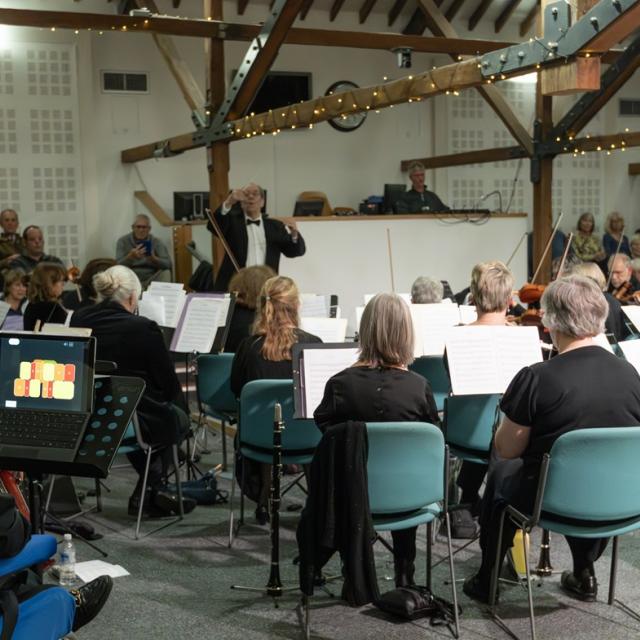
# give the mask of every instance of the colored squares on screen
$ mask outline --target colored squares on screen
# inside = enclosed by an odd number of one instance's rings
[[[37,360],[20,362],[19,369],[19,377],[14,380],[14,396],[19,397],[40,398],[62,400],[70,400],[74,398],[76,369],[74,364],[65,364],[50,360]]]

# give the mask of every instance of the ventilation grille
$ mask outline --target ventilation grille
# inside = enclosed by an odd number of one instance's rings
[[[102,91],[106,93],[148,93],[148,77],[147,73],[141,72],[128,72],[102,71]]]
[[[640,100],[624,99],[619,99],[619,116],[640,116]]]

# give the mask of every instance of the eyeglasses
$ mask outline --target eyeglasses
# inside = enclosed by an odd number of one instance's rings
[[[150,225],[133,225],[132,224],[133,228],[140,229],[146,229],[150,228]]]

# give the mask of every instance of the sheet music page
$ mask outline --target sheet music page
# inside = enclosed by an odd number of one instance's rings
[[[477,326],[463,326],[450,329],[445,341],[453,395],[462,395],[503,393],[517,372],[524,367],[543,360],[537,327]]]
[[[609,342],[605,334],[601,333],[593,338],[595,343],[599,346],[605,349],[611,353],[615,355],[615,353],[612,346]]]
[[[633,365],[640,375],[640,340],[630,340],[618,343],[627,361]]]
[[[436,303],[432,304],[420,304],[410,305],[411,314],[415,333],[414,356],[442,355],[444,351],[445,337],[449,329],[458,324],[460,317],[457,304],[445,304]]]
[[[312,294],[301,294],[300,299],[301,297],[300,317],[317,317],[322,318],[329,317],[329,301],[327,296]]]
[[[150,299],[162,300],[164,321],[161,326],[176,328],[186,297],[186,293],[179,282],[179,287],[163,288],[159,286],[152,290],[151,288],[144,293],[141,300]],[[156,283],[159,285],[173,285],[176,283]]]
[[[358,358],[359,348],[322,349],[304,349],[303,365],[304,395],[307,418],[313,418],[313,413],[322,400],[326,384],[330,377],[354,364]]]
[[[144,295],[138,302],[138,309],[139,315],[155,321],[159,326],[165,326],[165,305],[162,297],[155,297]]]
[[[209,353],[213,345],[218,328],[225,325],[230,303],[230,297],[195,293],[187,295],[185,303],[172,341],[171,350],[180,353],[189,353],[195,351],[201,353]]]
[[[365,306],[359,306],[355,308],[356,318],[356,330],[359,334],[361,321]]]
[[[90,337],[92,333],[92,328],[74,327],[70,327],[64,324],[56,323],[45,323],[41,329],[40,333],[49,335],[60,336],[69,336]]]
[[[302,317],[300,320],[300,326],[305,331],[319,337],[322,341],[326,343],[345,342],[347,326],[347,319],[316,317]]]
[[[636,331],[640,332],[640,306],[634,305],[626,305],[622,306],[622,310],[629,320],[633,325],[635,327]]]
[[[473,323],[477,320],[477,311],[475,305],[459,305],[460,318],[460,322],[465,325]]]

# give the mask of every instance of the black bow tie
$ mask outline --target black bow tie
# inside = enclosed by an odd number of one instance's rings
[[[246,224],[249,225],[253,225],[260,226],[260,220],[258,219],[254,220],[247,218],[246,220]]]

